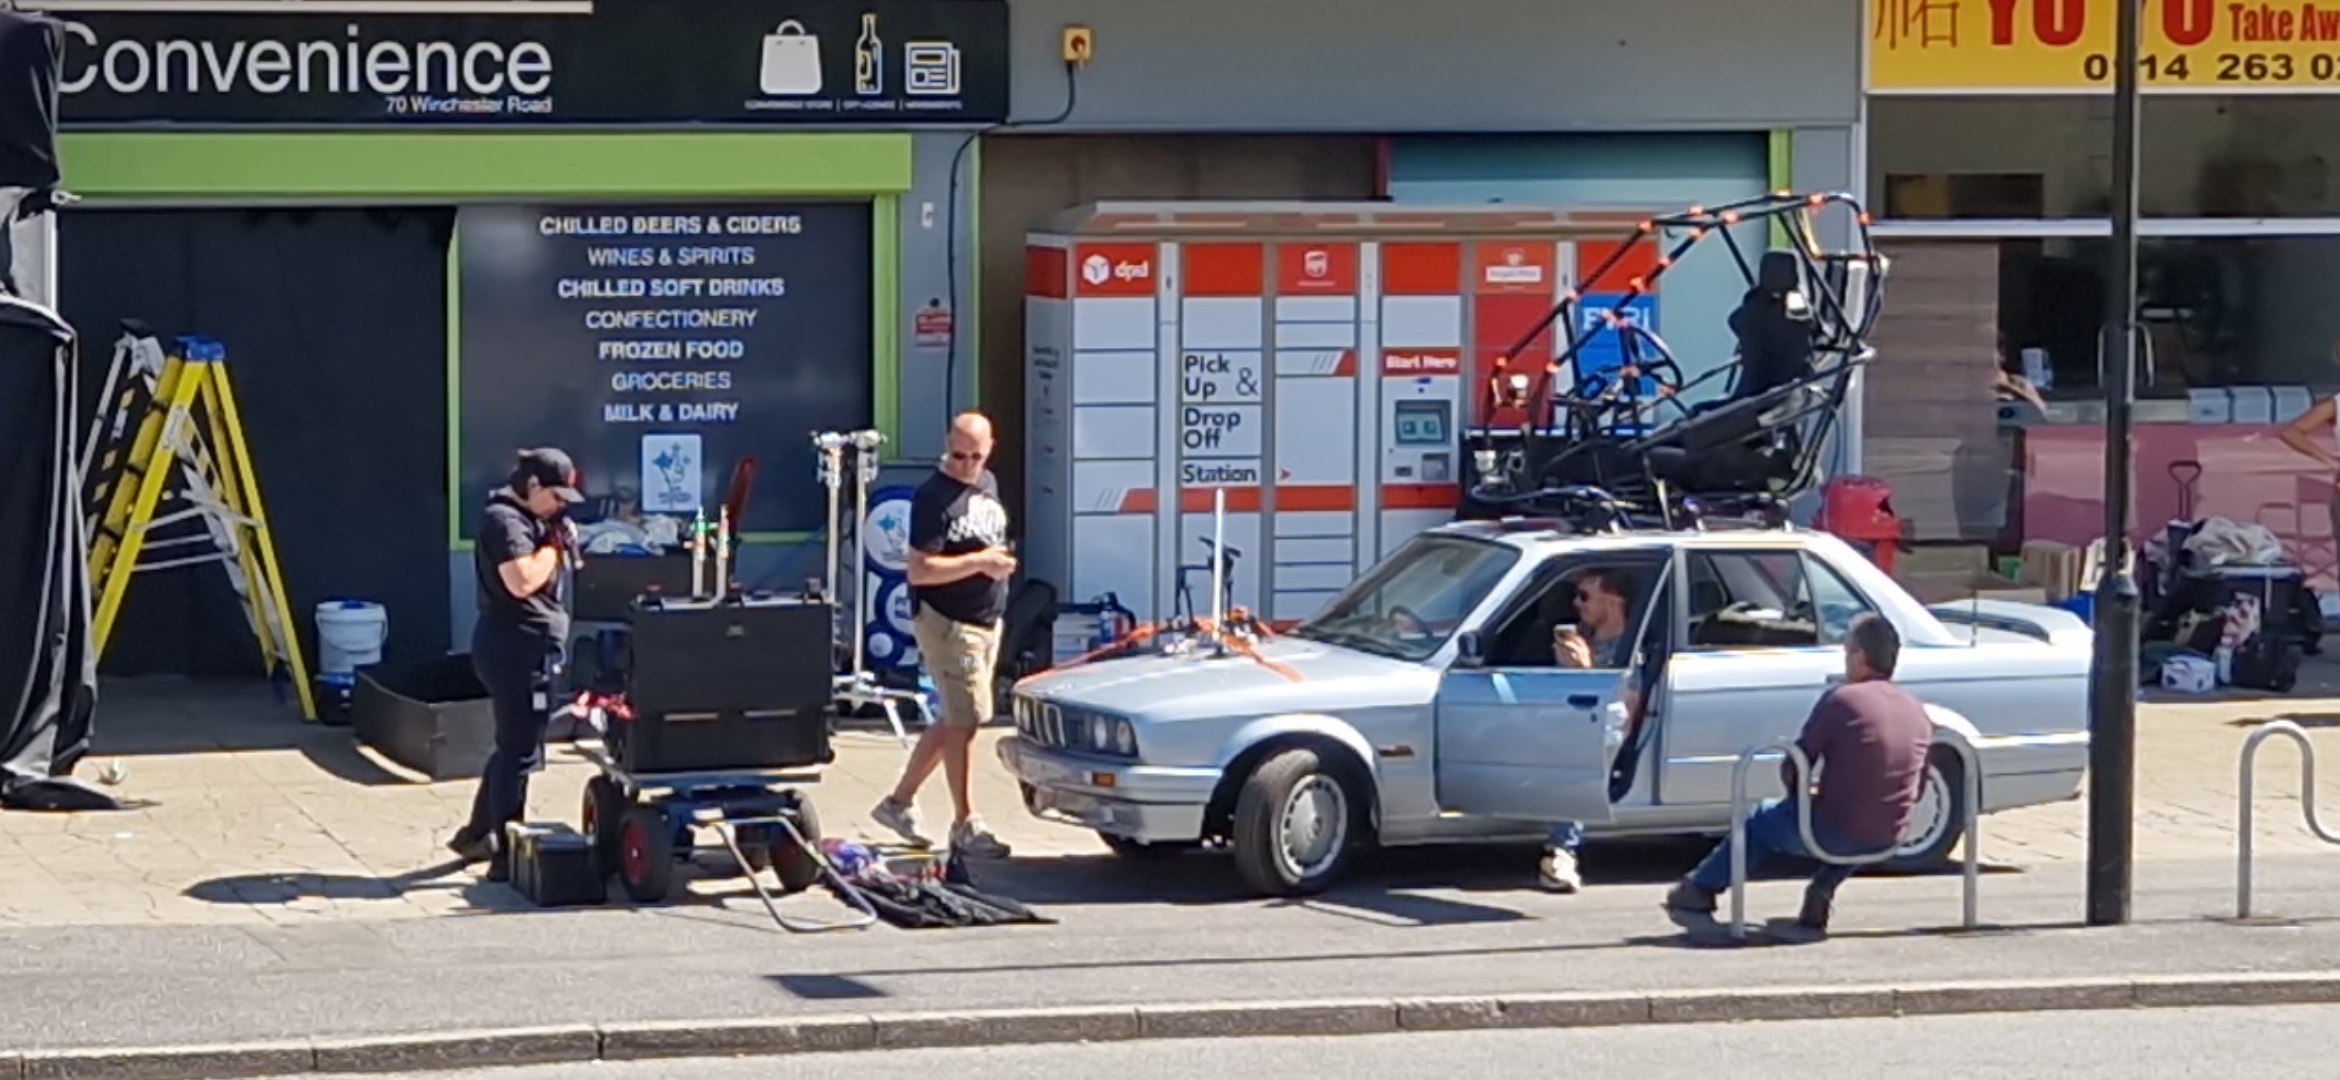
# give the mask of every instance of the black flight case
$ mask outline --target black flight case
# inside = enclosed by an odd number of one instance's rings
[[[606,744],[617,765],[630,774],[795,768],[827,764],[832,758],[830,708],[834,694],[831,656],[832,610],[823,602],[793,597],[681,600],[644,596],[633,606],[627,638],[625,685],[631,719],[612,724]]]

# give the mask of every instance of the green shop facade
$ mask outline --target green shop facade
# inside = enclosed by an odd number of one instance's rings
[[[814,476],[811,432],[876,427],[894,458],[932,462],[948,410],[972,403],[973,364],[944,386],[953,317],[972,289],[944,284],[950,230],[971,225],[947,210],[951,160],[977,129],[1007,119],[1007,11],[999,0],[808,0],[779,22],[756,0],[694,0],[685,20],[670,0],[592,0],[507,15],[335,13],[333,0],[314,0],[298,14],[66,14],[61,153],[66,188],[81,198],[56,223],[54,302],[82,333],[84,393],[92,396],[126,324],[223,343],[296,615],[330,598],[366,598],[389,609],[388,663],[414,662],[467,648],[474,605],[469,533],[476,510],[521,445],[563,445],[578,459],[591,517],[637,524],[716,512],[741,462],[754,462],[739,568],[748,585],[787,589],[820,574],[826,495]],[[238,611],[214,567],[143,574],[105,664],[109,673],[242,674],[253,669]]]

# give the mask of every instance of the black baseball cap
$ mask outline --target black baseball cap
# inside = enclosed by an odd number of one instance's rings
[[[541,486],[550,489],[565,503],[576,504],[584,501],[584,496],[577,489],[578,475],[571,457],[558,448],[545,447],[521,450],[515,475],[515,481],[532,478]]]

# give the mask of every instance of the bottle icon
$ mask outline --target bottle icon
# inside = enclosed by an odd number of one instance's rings
[[[877,13],[866,12],[861,15],[862,29],[855,45],[855,92],[862,96],[874,96],[884,93],[883,50],[877,31]]]

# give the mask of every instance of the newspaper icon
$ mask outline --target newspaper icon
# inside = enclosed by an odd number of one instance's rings
[[[961,92],[961,51],[949,41],[920,41],[904,45],[904,76],[908,95],[929,97],[958,96]]]

